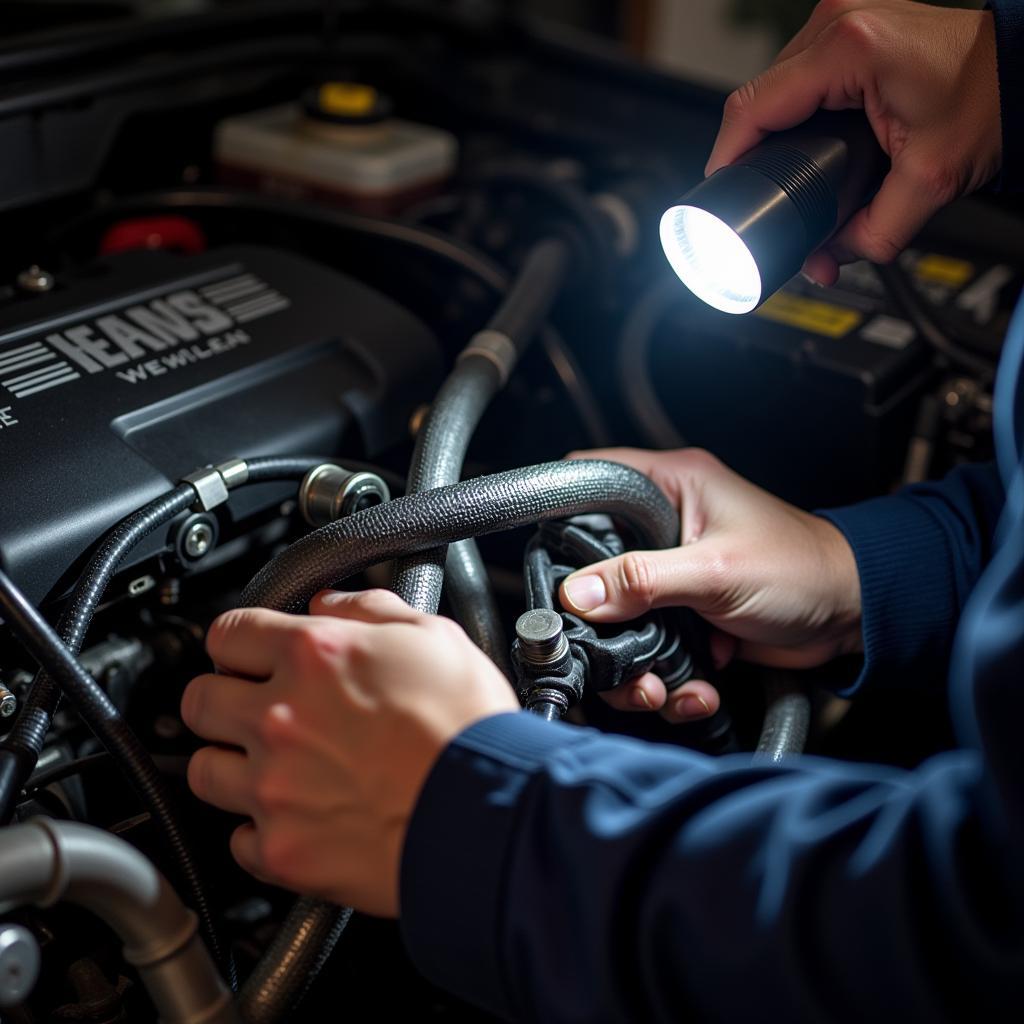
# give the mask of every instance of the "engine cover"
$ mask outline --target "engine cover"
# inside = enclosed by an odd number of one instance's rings
[[[372,456],[407,438],[407,425],[414,408],[431,398],[443,372],[440,349],[430,331],[407,311],[361,283],[290,253],[257,247],[231,247],[189,257],[153,252],[126,254],[104,264],[106,273],[0,310],[0,463],[3,513],[0,517],[0,565],[37,601],[52,593],[67,571],[110,526],[198,467],[234,457],[285,454]],[[259,485],[237,491],[222,514],[238,520],[282,500],[279,485]],[[166,544],[164,535],[138,553],[138,561]]]

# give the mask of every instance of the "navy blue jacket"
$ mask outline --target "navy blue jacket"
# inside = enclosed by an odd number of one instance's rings
[[[855,550],[863,589],[865,669],[854,688],[887,687],[933,674],[937,700],[945,677],[961,745],[911,771],[802,758],[784,767],[752,766],[748,757],[713,758],[514,714],[493,717],[468,728],[443,752],[418,801],[402,857],[402,932],[415,963],[433,981],[506,1018],[549,1022],[722,1020],[847,1021],[1024,1020],[1024,301],[1009,331],[995,390],[997,467],[966,467],[946,480],[829,514]],[[1024,183],[1024,0],[996,4],[1006,161],[1003,182]]]

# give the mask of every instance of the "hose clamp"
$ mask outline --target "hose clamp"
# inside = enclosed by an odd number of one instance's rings
[[[497,368],[501,387],[505,386],[518,359],[518,350],[510,337],[502,332],[492,329],[485,329],[474,335],[467,346],[462,350],[457,358],[457,363],[472,356],[483,358],[489,361]]]
[[[248,481],[249,473],[248,465],[243,459],[235,458],[214,466],[204,467],[182,477],[180,482],[190,484],[196,492],[197,500],[194,506],[199,511],[210,511],[228,501],[229,491],[243,485]]]

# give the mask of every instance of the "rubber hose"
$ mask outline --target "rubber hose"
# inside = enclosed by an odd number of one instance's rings
[[[895,303],[900,313],[910,320],[916,331],[953,366],[965,369],[977,375],[986,383],[991,382],[995,369],[996,355],[987,357],[970,350],[947,333],[939,324],[927,302],[917,291],[911,279],[898,263],[875,265],[875,269],[888,293]]]
[[[754,756],[756,762],[777,763],[785,758],[802,752],[806,744],[811,716],[811,701],[806,691],[795,678],[784,673],[776,673],[766,684],[767,707],[758,744]]]
[[[242,605],[298,612],[316,592],[374,564],[412,551],[422,552],[469,537],[568,516],[601,512],[621,517],[643,547],[670,547],[678,543],[679,518],[669,500],[647,477],[626,466],[596,459],[550,463],[469,480],[394,500],[324,526],[289,547],[260,572],[242,592]],[[330,904],[302,899],[298,901],[242,991],[245,1020],[251,1024],[274,1024],[285,1019],[334,946],[322,937],[339,935],[352,911]],[[288,956],[289,970],[282,970],[280,957]]]
[[[569,460],[542,464],[477,478],[399,498],[326,525],[294,543],[259,572],[243,591],[241,604],[299,613],[315,593],[375,564],[405,554],[419,553],[463,539],[575,515],[605,513],[622,519],[642,547],[672,547],[678,542],[679,516],[661,491],[645,475],[621,464],[600,460]]]
[[[128,554],[147,536],[193,506],[197,495],[191,484],[179,484],[121,521],[103,539],[79,579],[58,622],[58,633],[71,654],[78,654],[108,584]],[[0,821],[9,821],[20,792],[33,771],[62,692],[48,673],[40,668],[21,707],[16,722],[0,747]],[[69,697],[103,743],[115,755],[119,741],[105,733],[125,732],[120,742],[130,747],[142,746],[99,685],[86,673],[77,678],[83,688],[68,690]],[[233,984],[234,970],[227,952],[222,949],[217,937],[211,910],[187,843],[168,838],[191,901],[200,918],[205,938]],[[247,459],[248,483],[300,479],[313,466],[325,460],[318,457],[270,457]],[[121,768],[130,777],[140,768],[135,762],[121,762]],[[142,770],[148,774],[157,770],[151,764]],[[180,863],[180,851],[184,851],[188,863]]]
[[[63,643],[58,635],[5,574],[0,570],[0,608],[14,636],[64,692],[75,694],[77,711],[123,769],[136,792],[158,827],[200,921],[211,951],[225,969],[230,967],[230,957],[221,947],[206,892],[188,840],[182,829],[164,781],[147,750],[124,721],[116,707]]]
[[[683,448],[687,443],[666,410],[651,378],[651,342],[659,324],[671,308],[679,302],[679,281],[673,277],[656,281],[637,301],[624,324],[617,346],[618,371],[622,386],[621,390],[635,425],[639,428],[645,442],[659,449]]]
[[[570,266],[570,251],[567,242],[551,237],[532,246],[516,278],[483,333],[504,337],[507,350],[499,354],[497,363],[485,355],[471,354],[480,335],[474,338],[437,395],[418,434],[407,483],[407,494],[414,494],[458,481],[470,441],[483,413],[541,327],[557,297]],[[413,608],[436,614],[444,581],[445,550],[441,548],[417,559],[400,561],[395,570],[393,590]],[[468,591],[463,605],[474,599],[474,589],[486,601],[487,576],[457,575],[454,588]],[[474,559],[474,555],[461,555],[453,562],[457,573]]]
[[[179,484],[121,521],[105,536],[80,577],[58,622],[57,630],[68,649],[75,654],[79,653],[98,606],[111,580],[128,554],[148,535],[188,509],[196,500],[196,490],[189,484]],[[0,822],[9,822],[18,794],[33,770],[60,697],[60,690],[45,673],[40,670],[20,707],[18,718],[0,748]],[[311,467],[325,460],[312,457],[272,457],[248,459],[248,483],[276,480],[301,479]],[[8,765],[14,766],[14,772],[7,771]]]
[[[242,987],[238,999],[240,1014],[245,1024],[275,1024],[286,1019],[284,1014],[300,1003],[306,992],[324,966],[352,915],[351,908],[340,908],[304,897],[298,899],[254,970]]]
[[[451,545],[448,549],[445,567],[445,590],[455,618],[462,626],[470,638],[490,659],[510,681],[513,677],[510,651],[500,613],[486,574],[486,568],[474,541],[461,541]]]

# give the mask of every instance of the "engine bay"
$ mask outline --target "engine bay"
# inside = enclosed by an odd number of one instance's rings
[[[798,279],[742,321],[700,306],[677,282],[658,251],[658,214],[701,174],[720,118],[722,95],[632,62],[615,50],[495,3],[203,4],[185,13],[146,16],[130,4],[19,5],[25,22],[0,48],[0,214],[5,240],[0,271],[0,568],[26,598],[20,618],[0,623],[0,809],[16,835],[0,939],[0,1017],[12,1023],[277,1020],[491,1019],[426,984],[407,962],[396,925],[304,901],[251,879],[231,859],[226,841],[236,822],[201,803],[186,788],[185,765],[198,743],[180,719],[180,695],[190,677],[210,669],[203,636],[217,613],[246,604],[301,612],[322,586],[392,587],[413,605],[454,617],[515,684],[523,705],[538,713],[704,751],[779,756],[792,750],[911,766],[952,742],[946,712],[914,695],[851,706],[820,688],[857,673],[854,663],[784,674],[737,663],[717,678],[724,709],[707,722],[682,726],[615,713],[595,696],[653,667],[672,686],[711,669],[701,623],[684,609],[596,630],[557,607],[557,585],[573,569],[632,547],[678,544],[679,521],[653,483],[610,462],[563,462],[567,452],[615,446],[705,448],[759,485],[808,510],[855,501],[991,456],[992,369],[1024,270],[1022,209],[989,198],[964,199],[938,217],[897,266],[902,291],[868,264],[853,264],[829,290]],[[926,322],[941,311],[970,357],[937,351]],[[184,927],[175,900],[197,912],[199,929],[157,955],[157,938]],[[168,882],[147,916],[121,906]]]

